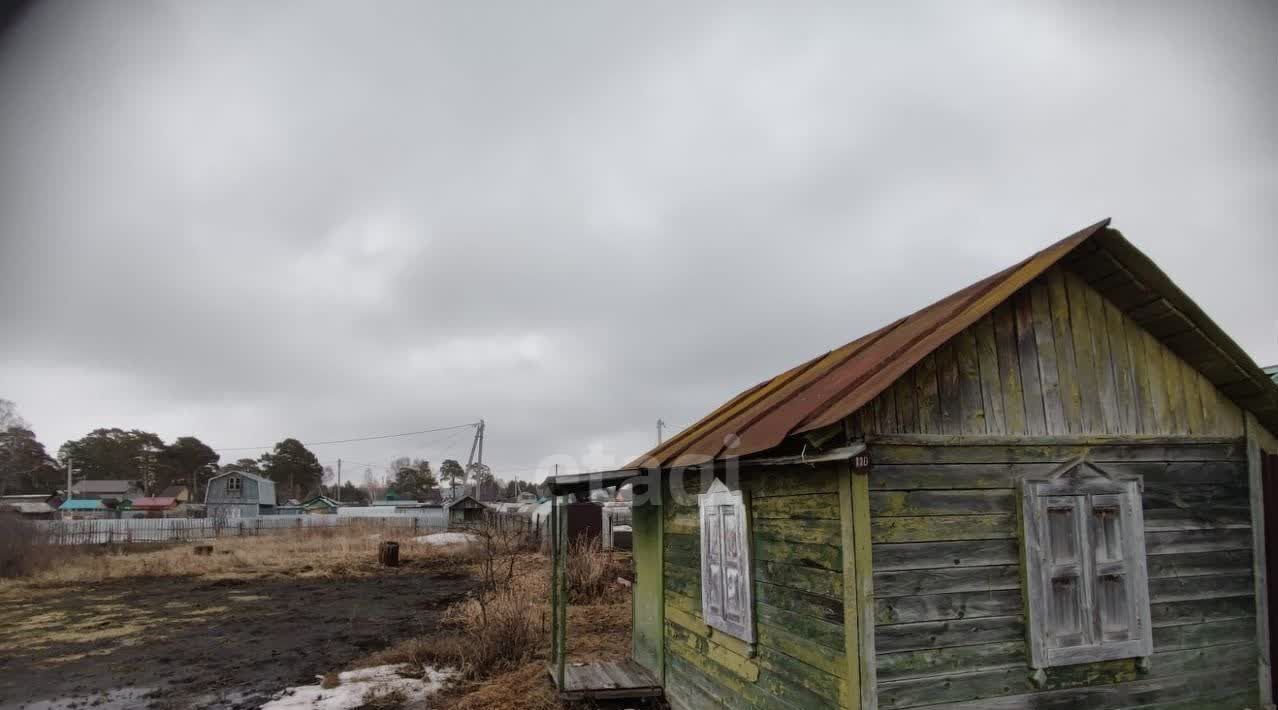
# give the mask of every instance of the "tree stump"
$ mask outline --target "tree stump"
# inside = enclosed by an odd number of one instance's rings
[[[394,541],[386,541],[379,544],[378,561],[381,566],[395,567],[399,566],[399,543]]]
[[[193,549],[194,555],[201,556],[205,556],[212,555],[213,551],[213,545],[196,545]]]

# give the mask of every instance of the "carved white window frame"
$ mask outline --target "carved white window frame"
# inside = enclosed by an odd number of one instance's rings
[[[730,489],[717,478],[704,493],[698,496],[700,527],[702,608],[703,621],[711,627],[748,643],[754,643],[755,639],[749,517],[743,491]]]
[[[1022,554],[1028,598],[1027,632],[1032,668],[1044,668],[1126,658],[1149,658],[1153,652],[1141,494],[1144,486],[1139,476],[1114,475],[1082,459],[1061,466],[1046,478],[1021,480]],[[1052,605],[1053,580],[1074,576],[1079,580],[1078,644],[1054,648],[1054,640],[1060,636],[1053,628],[1053,620],[1063,617]],[[1127,607],[1128,638],[1106,640],[1101,608],[1094,602],[1099,594],[1099,579],[1124,578]],[[1077,545],[1073,560],[1058,564],[1050,547],[1049,518],[1053,510],[1071,510],[1072,544]],[[1113,509],[1118,528],[1122,560],[1112,561],[1113,547],[1102,560],[1097,548],[1108,533],[1096,528],[1096,512]]]

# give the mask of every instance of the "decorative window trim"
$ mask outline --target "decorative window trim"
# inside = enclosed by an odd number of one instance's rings
[[[1126,658],[1147,658],[1153,654],[1141,494],[1144,486],[1139,476],[1114,475],[1085,460],[1079,459],[1065,464],[1046,477],[1021,481],[1022,553],[1028,603],[1027,635],[1032,668],[1044,668]],[[1053,581],[1075,576],[1078,584],[1077,611],[1078,643],[1054,648],[1053,641],[1061,635],[1053,627],[1053,619],[1062,619],[1068,612],[1052,607]],[[1101,580],[1111,580],[1123,579],[1126,604],[1127,638],[1106,640],[1102,604],[1097,603]],[[1050,537],[1050,511],[1069,511],[1069,528],[1057,529],[1057,534],[1069,529],[1073,555],[1063,563],[1057,562]],[[1104,542],[1110,533],[1098,527],[1096,511],[1114,510],[1118,544]],[[1110,544],[1102,560],[1097,547]]]
[[[748,511],[742,491],[729,489],[717,478],[698,499],[700,525],[702,616],[707,626],[749,643],[755,643],[752,574]],[[727,608],[734,599],[736,604],[732,611]],[[717,558],[719,570],[713,569]],[[734,521],[725,527],[725,520]]]

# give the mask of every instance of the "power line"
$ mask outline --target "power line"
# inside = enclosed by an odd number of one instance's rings
[[[304,447],[339,444],[412,436],[478,426],[478,422],[464,424],[418,431],[393,434],[377,435],[337,440],[310,442],[303,442]],[[212,450],[222,452],[270,449],[275,445],[241,447],[227,447],[215,448]]]

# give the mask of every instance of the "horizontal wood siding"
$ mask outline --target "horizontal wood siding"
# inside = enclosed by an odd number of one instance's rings
[[[842,565],[837,481],[831,469],[796,469],[743,474],[741,483],[750,507],[757,641],[754,647],[708,628],[702,619],[697,495],[708,482],[697,478],[681,480],[668,495],[664,511],[664,534],[666,695],[673,708],[788,708],[837,707],[842,700],[846,673]]]
[[[1242,412],[1205,378],[1075,274],[1057,266],[1028,285],[980,321],[959,334],[904,375],[901,380],[849,419],[853,432],[868,434],[939,434],[1051,436],[1105,434],[1244,436]]]
[[[923,446],[872,447],[871,496],[879,706],[885,709],[925,706],[943,708],[1112,707],[1155,706],[1240,708],[1256,700],[1255,620],[1247,467],[1240,444],[1202,444],[1094,447],[1094,459],[1106,470],[1143,476],[1148,568],[1155,653],[1147,673],[1132,659],[1050,669],[1041,688],[1030,681],[1025,636],[1015,486],[1024,475],[1043,475],[1078,452],[1071,447]]]

